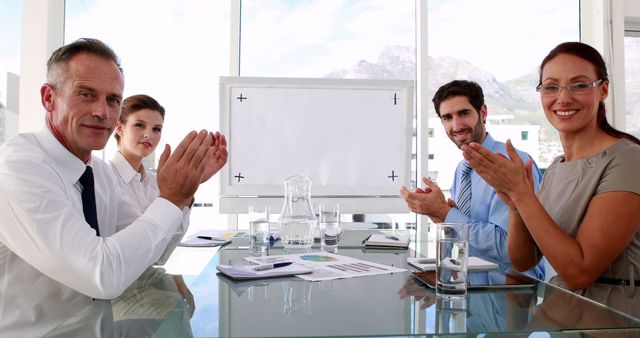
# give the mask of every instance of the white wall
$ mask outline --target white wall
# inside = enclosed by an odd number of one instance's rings
[[[51,0],[47,1],[35,0],[22,0],[22,21],[20,87],[19,132],[26,132],[38,130],[44,125],[44,111],[41,104],[39,94],[41,85],[46,81],[46,63],[51,53],[63,45],[64,19],[64,0]]]
[[[640,1],[636,0],[624,0],[624,14],[625,18],[627,17],[631,17],[640,18]]]

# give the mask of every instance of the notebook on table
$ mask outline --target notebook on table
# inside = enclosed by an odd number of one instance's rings
[[[260,270],[256,269],[257,265],[221,265],[216,266],[216,269],[227,276],[234,279],[254,279],[269,278],[290,276],[310,273],[313,272],[313,268],[294,263],[287,266]]]
[[[365,247],[386,248],[391,248],[395,249],[402,248],[408,248],[410,241],[409,236],[394,235],[376,234],[372,234],[362,242]]]

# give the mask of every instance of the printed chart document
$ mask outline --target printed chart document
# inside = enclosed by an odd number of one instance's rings
[[[403,269],[345,256],[319,251],[321,252],[313,252],[287,255],[283,255],[256,257],[246,257],[245,260],[257,264],[270,264],[282,262],[292,262],[295,264],[301,264],[313,268],[313,272],[309,274],[297,275],[300,278],[311,281],[318,281],[386,274],[407,271]]]
[[[482,259],[478,257],[473,256],[468,258],[468,265],[467,267],[468,271],[485,271],[496,270],[500,267],[498,265]],[[436,262],[435,258],[415,257],[416,258],[411,257],[407,259],[409,264],[415,267],[421,271],[436,271]]]

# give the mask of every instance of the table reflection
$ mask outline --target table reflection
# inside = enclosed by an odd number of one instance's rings
[[[640,319],[640,291],[638,287],[632,286],[617,286],[606,284],[602,284],[596,283],[587,290],[578,291],[577,293],[588,298]]]
[[[164,269],[151,267],[118,298],[111,300],[95,300],[92,305],[86,308],[71,320],[61,325],[49,333],[46,337],[149,337],[193,337],[190,324],[190,319],[195,309],[194,299],[181,276],[167,274]]]
[[[525,328],[530,316],[530,307],[535,298],[535,290],[530,288],[515,289],[469,290],[466,298],[456,299],[449,299],[435,295],[435,290],[427,286],[411,275],[405,281],[404,285],[398,292],[401,299],[412,297],[424,317],[425,327],[419,329],[421,333],[451,334],[517,331]],[[482,279],[489,280],[493,277],[504,280],[504,273],[499,272],[471,273],[469,277],[475,279],[478,283]]]
[[[162,269],[150,268],[121,296],[112,301],[98,300],[47,335],[51,337],[255,337],[352,336],[491,336],[527,337],[533,332],[547,332],[550,337],[620,337],[640,335],[640,321],[558,287],[537,280],[527,287],[469,290],[467,297],[454,301],[439,299],[433,290],[416,280],[406,258],[416,256],[412,250],[370,250],[361,248],[361,242],[370,232],[344,232],[338,254],[405,269],[406,271],[389,274],[315,282],[310,282],[294,277],[256,280],[232,280],[217,272],[216,264],[248,264],[244,257],[282,254],[286,251],[276,243],[263,250],[253,250],[247,243],[237,240],[223,247],[197,275],[184,276],[189,283],[187,287],[180,276],[169,275]],[[469,274],[469,280],[473,282],[487,281],[491,283],[511,278],[507,271],[500,270]],[[620,294],[612,290],[607,301],[616,301]],[[315,246],[312,251],[321,250]]]
[[[578,297],[573,293],[549,284],[537,283],[535,288],[498,289],[490,290],[469,290],[466,298],[461,300],[446,299],[435,295],[435,291],[421,282],[413,276],[409,276],[398,293],[401,299],[412,297],[424,318],[425,327],[420,328],[420,333],[451,334],[476,333],[487,333],[486,338],[496,334],[539,331],[552,333],[557,331],[574,330],[598,330],[613,331],[615,337],[638,336],[638,321],[634,318],[586,298]],[[477,279],[487,279],[498,278],[502,272],[470,273]],[[633,333],[625,331],[634,329]],[[601,337],[599,333],[593,337]],[[507,273],[507,279],[511,274]]]
[[[378,275],[365,277],[311,282],[294,277],[243,281],[230,279],[221,274],[216,275],[219,282],[219,300],[218,304],[219,328],[218,337],[255,337],[350,336],[367,336],[405,334],[411,333],[409,317],[410,301],[400,299],[394,292],[408,275],[408,271],[402,273]],[[406,266],[407,250],[397,253],[381,252],[375,253],[365,252],[360,248],[354,249],[340,248],[339,254],[375,261],[384,264],[398,266]],[[247,255],[247,251],[241,249],[227,248],[219,254],[220,264],[247,264],[243,259]],[[270,255],[285,253],[281,248],[270,248]]]

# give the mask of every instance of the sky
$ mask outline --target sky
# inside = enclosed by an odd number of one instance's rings
[[[446,1],[442,0],[432,1],[428,5],[435,10],[429,17],[429,55],[434,57],[445,56],[462,56],[472,64],[495,75],[500,82],[524,75],[530,69],[528,65],[538,65],[545,55],[560,42],[579,40],[579,0],[537,0],[533,1],[491,0],[476,1],[470,0]]]
[[[220,124],[219,76],[229,76],[230,44],[230,1],[191,0],[187,3],[179,0],[66,0],[65,27],[65,43],[81,37],[96,37],[108,43],[120,56],[125,73],[125,96],[143,93],[154,96],[167,110],[163,141],[175,146],[188,131],[201,128],[218,129]],[[241,34],[241,76],[323,77],[329,72],[351,68],[362,59],[375,64],[380,53],[386,46],[416,46],[415,0],[243,0]],[[503,81],[524,75],[534,69],[547,51],[559,42],[578,39],[578,0],[429,0],[428,5],[428,44],[430,57],[450,56],[467,61]],[[0,71],[6,69],[19,74],[20,0],[0,0]],[[107,145],[107,153],[115,151],[115,142]]]
[[[360,59],[375,63],[383,47],[392,45],[415,46],[415,13],[413,0],[368,0],[364,1],[344,0],[243,0],[242,49],[243,69],[248,75],[265,73],[320,77],[331,71],[352,68]],[[451,56],[465,59],[474,65],[492,73],[501,81],[520,76],[529,71],[522,65],[537,64],[548,50],[561,41],[578,39],[578,0],[543,0],[525,1],[503,0],[430,0],[428,4],[429,56]],[[181,51],[188,51],[192,42],[212,45],[206,63],[228,65],[228,39],[210,39],[215,33],[229,34],[228,1],[190,1],[188,6],[177,0],[137,1],[67,0],[66,37],[98,35],[110,40],[120,53],[133,49],[145,58],[149,56],[136,47],[156,44],[172,47],[162,53],[175,53],[174,58],[180,57]],[[19,73],[20,0],[0,0],[0,38],[0,68]],[[151,61],[140,63],[151,72],[162,63]],[[122,62],[138,65],[139,57],[127,56]],[[214,31],[208,35],[202,31]]]
[[[362,59],[375,63],[381,50],[387,46],[398,45],[415,47],[415,17],[414,0],[398,0],[391,2],[383,0],[355,1],[349,0],[295,1],[243,0],[243,68],[248,75],[279,74],[320,77],[331,71],[350,68]],[[449,56],[464,60],[495,75],[498,80],[503,81],[524,75],[534,68],[548,51],[560,42],[579,39],[579,21],[578,0],[545,0],[525,1],[503,0],[430,0],[428,4],[428,40],[429,55],[434,57]]]
[[[190,0],[187,7],[181,0],[66,0],[65,27],[65,41],[69,42],[81,37],[96,37],[110,44],[120,56],[126,77],[125,96],[142,93],[156,97],[167,108],[167,143],[176,144],[187,131],[204,127],[217,128],[219,124],[218,78],[229,75],[230,1]],[[394,45],[415,47],[415,0],[243,0],[241,35],[241,76],[322,77],[333,71],[352,68],[362,59],[374,64],[385,47]],[[465,60],[503,81],[520,76],[534,69],[545,53],[558,42],[578,39],[578,0],[445,0],[430,0],[428,4],[429,54],[435,57],[446,55]],[[19,73],[20,0],[0,0],[0,69]]]
[[[384,47],[394,45],[415,46],[415,9],[413,0],[396,0],[392,2],[375,0],[362,1],[338,0],[306,1],[303,5],[296,2],[277,1],[245,0],[243,4],[242,46],[243,54],[241,72],[247,75],[256,75],[269,73],[273,76],[283,74],[290,76],[323,77],[326,73],[343,68],[350,68],[362,59],[375,62]]]
[[[121,57],[126,79],[125,96],[146,93],[158,98],[167,110],[167,142],[175,144],[187,131],[203,127],[215,128],[219,125],[218,78],[229,75],[230,18],[230,1],[190,0],[187,7],[182,0],[66,0],[65,42],[69,42],[81,37],[96,37],[110,44]],[[332,71],[351,68],[362,59],[374,64],[385,47],[394,45],[415,47],[415,0],[243,0],[241,35],[241,76],[322,77]],[[578,0],[537,0],[525,1],[503,0],[430,0],[428,4],[429,54],[435,57],[446,55],[465,60],[478,67],[493,74],[501,81],[520,76],[534,69],[545,53],[558,42],[578,38]],[[19,73],[20,0],[0,0],[0,69]]]
[[[0,0],[0,72],[9,71],[19,75],[20,60],[19,59],[20,50],[21,14],[21,0]]]

